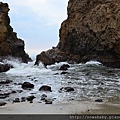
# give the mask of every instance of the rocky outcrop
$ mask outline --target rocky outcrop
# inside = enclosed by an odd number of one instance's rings
[[[5,72],[9,70],[10,70],[11,66],[10,68],[10,65],[6,64],[0,64],[0,72]]]
[[[8,15],[9,9],[9,7],[7,3],[4,3],[0,2],[0,58],[3,59],[9,56],[16,57],[16,58],[20,58],[23,62],[27,63],[30,59],[31,60],[28,55],[29,54],[26,54],[24,50],[24,45],[25,47],[24,41],[18,38],[17,39],[17,35],[14,31],[13,33],[13,29],[10,25],[10,19]]]
[[[36,60],[36,64],[40,61],[41,61],[46,64],[52,64],[56,62],[67,61],[72,63],[77,62],[75,63],[86,62],[90,60],[96,60],[102,63],[106,66],[115,67],[120,67],[120,15],[120,0],[69,0],[68,6],[67,11],[68,9],[68,17],[61,25],[60,31],[59,32],[60,40],[56,48],[54,48],[45,52],[38,55],[37,56]],[[47,58],[47,60],[45,59],[43,58]]]

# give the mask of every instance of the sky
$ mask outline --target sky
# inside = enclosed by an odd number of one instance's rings
[[[10,23],[13,28],[14,32],[16,32],[18,37],[19,38],[23,39],[25,43],[25,51],[30,55],[36,55],[40,53],[42,51],[50,49],[58,44],[59,38],[59,31],[61,23],[67,18],[67,10],[68,0],[1,0],[1,2],[7,3],[9,4],[10,12],[9,10]]]

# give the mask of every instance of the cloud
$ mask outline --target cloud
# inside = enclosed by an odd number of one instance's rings
[[[9,14],[11,22],[11,26],[12,26],[15,32],[17,32],[19,38],[22,38],[25,42],[26,51],[33,54],[33,53],[38,54],[39,52],[40,51],[52,48],[52,46],[56,46],[58,42],[59,38],[59,30],[61,22],[66,19],[67,15],[67,6],[68,0],[3,0],[1,1],[6,2],[9,4],[10,10]]]
[[[15,15],[18,15],[22,13],[23,14],[25,13],[34,14],[36,17],[46,21],[48,25],[59,24],[60,24],[62,20],[66,18],[67,15],[66,14],[67,11],[66,8],[68,0],[41,0],[4,0],[4,1],[9,3],[12,9],[12,13],[13,11]]]

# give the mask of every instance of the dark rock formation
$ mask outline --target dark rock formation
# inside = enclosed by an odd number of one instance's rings
[[[22,88],[25,89],[33,89],[34,87],[34,85],[28,82],[24,82],[22,85]]]
[[[51,87],[46,85],[44,85],[40,87],[39,91],[45,91],[52,92]]]
[[[26,101],[26,97],[22,97],[21,100],[21,102],[25,102]]]
[[[71,67],[67,64],[63,64],[60,68],[59,70],[68,70],[69,67]]]
[[[41,100],[45,100],[47,97],[47,95],[43,94],[42,93]]]
[[[14,81],[8,80],[2,80],[1,82],[0,80],[0,84],[8,84]]]
[[[68,92],[74,91],[74,88],[70,87],[63,87],[61,88],[60,89],[60,93],[61,91]]]
[[[8,103],[1,101],[0,102],[0,106],[3,106]]]
[[[13,94],[17,93],[14,89],[11,93]]]
[[[49,99],[45,99],[45,104],[52,104],[53,102],[53,100]]]
[[[103,100],[101,99],[96,99],[95,102],[103,102]]]
[[[19,98],[15,98],[15,100],[13,100],[13,103],[19,103],[20,101],[20,99]]]
[[[53,100],[52,99],[48,99],[47,96],[48,95],[42,94],[41,99],[41,100],[45,102],[45,104],[52,104]]]
[[[27,99],[27,101],[34,101],[32,100],[37,97],[34,96],[28,96]]]
[[[5,72],[9,70],[10,70],[11,66],[7,64],[0,64],[0,72]]]
[[[8,97],[9,97],[10,93],[0,93],[0,99],[4,99]]]
[[[7,3],[4,3],[0,2],[0,58],[3,59],[9,57],[7,56],[11,56],[16,58],[20,58],[22,61],[23,62],[27,63],[30,59],[31,60],[28,55],[29,54],[26,54],[24,50],[24,45],[25,47],[24,41],[18,38],[17,39],[17,35],[14,31],[13,33],[13,29],[10,25],[10,19],[8,15],[9,7]]]
[[[43,52],[37,56],[36,61],[36,65],[40,61],[42,61],[45,65],[52,64],[56,62],[67,61],[71,63],[75,63],[86,62],[90,60],[96,60],[102,63],[106,66],[115,67],[120,67],[120,63],[119,65],[120,59],[120,0],[69,0],[68,6],[67,11],[68,9],[68,17],[61,25],[61,27],[59,33],[60,39],[59,43],[56,48],[54,48],[45,52]]]
[[[67,74],[69,73],[64,71],[60,73],[62,74],[60,75]]]

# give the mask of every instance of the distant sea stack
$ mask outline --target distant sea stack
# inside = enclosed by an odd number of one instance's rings
[[[120,69],[120,0],[69,0],[67,10],[68,17],[66,20],[62,22],[61,27],[59,31],[59,35],[60,39],[58,45],[54,48],[43,52],[38,55],[37,55],[35,64],[38,64],[41,60],[45,65],[49,65],[54,63],[57,62],[67,61],[71,63],[77,63],[86,62],[90,60],[95,60],[101,62],[103,65],[111,67],[119,67]]]
[[[31,60],[28,55],[28,54],[25,53],[24,48],[25,45],[23,40],[17,38],[17,35],[14,31],[13,33],[13,29],[10,25],[10,19],[8,15],[9,9],[9,7],[7,3],[4,3],[0,2],[0,60],[1,60],[8,57],[8,56],[10,57],[11,56],[16,58],[20,58],[22,61],[23,62],[27,63],[30,59]]]

